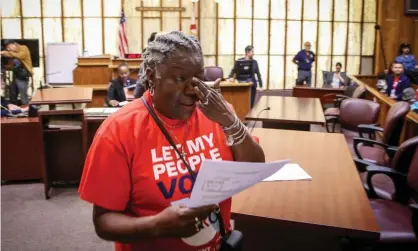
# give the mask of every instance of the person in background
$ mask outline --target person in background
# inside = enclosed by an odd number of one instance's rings
[[[386,94],[390,97],[398,101],[402,100],[403,92],[404,89],[411,87],[411,83],[409,79],[404,73],[404,67],[402,63],[397,62],[393,62],[391,66],[391,72],[387,77],[386,81],[387,85]]]
[[[298,66],[298,76],[296,82],[297,85],[303,85],[305,81],[308,86],[311,86],[312,73],[311,71],[312,65],[315,60],[315,54],[310,50],[311,48],[311,43],[307,41],[307,42],[304,43],[304,49],[298,52],[293,59],[293,63],[297,64]]]
[[[132,84],[130,83],[135,83],[135,80],[129,78],[129,68],[127,64],[125,63],[121,63],[118,67],[117,71],[118,75],[118,77],[112,80],[108,89],[107,94],[107,98],[106,100],[108,105],[114,107],[119,106],[119,103],[122,102],[127,101],[125,94],[124,88],[129,86]]]
[[[399,50],[399,56],[396,57],[395,61],[400,63],[403,64],[404,68],[404,71],[412,71],[416,69],[418,69],[418,65],[417,64],[414,56],[412,53],[410,45],[403,43],[405,44],[401,44]]]
[[[327,75],[327,77],[324,82],[325,82],[325,85],[329,85],[333,88],[343,88],[346,84],[348,80],[347,76],[345,72],[341,72],[342,64],[339,62],[337,62],[336,65],[336,71],[331,73]]]
[[[9,103],[2,95],[1,97],[1,117],[4,117],[9,115],[10,114],[18,114],[23,112],[27,112],[29,109],[29,107],[22,108],[13,104]],[[5,85],[5,78],[2,72],[1,77],[1,87],[4,91]]]
[[[250,45],[249,45],[245,47],[245,56],[237,60],[252,60],[253,64],[252,75],[250,80],[253,84],[251,87],[251,108],[253,107],[255,99],[257,88],[257,82],[259,86],[261,89],[263,85],[262,80],[257,61],[253,59],[254,55],[254,47]],[[230,81],[234,81],[234,75],[237,71],[237,69],[235,69],[235,64],[234,67],[231,71],[229,78]],[[257,75],[257,78],[254,76]]]
[[[93,204],[93,222],[97,235],[103,239],[116,242],[115,251],[161,251],[165,250],[180,251],[219,250],[220,242],[218,219],[223,218],[225,231],[230,232],[231,198],[219,203],[221,218],[214,215],[213,210],[218,207],[214,205],[194,208],[190,208],[180,203],[190,197],[193,185],[193,178],[180,158],[182,155],[195,172],[199,172],[203,159],[212,159],[245,162],[264,162],[265,158],[262,148],[256,143],[221,95],[200,80],[204,70],[203,55],[199,41],[194,37],[178,31],[174,31],[157,37],[155,41],[149,45],[144,54],[144,72],[149,88],[140,99],[134,100],[106,119],[96,133],[92,144],[87,155],[79,188],[80,198]],[[181,155],[177,155],[157,125],[157,119],[173,140]],[[201,147],[196,148],[189,145],[197,143],[201,141]],[[150,113],[149,109],[156,115],[154,119]],[[219,85],[221,80],[216,80],[215,85]]]
[[[143,76],[144,66],[142,62],[139,67],[138,79],[137,80],[135,89],[134,94],[135,99],[142,97],[142,96],[145,92],[147,87],[146,86],[146,82],[145,84],[144,79],[141,79],[141,76]],[[148,45],[152,42],[154,41],[158,34],[157,32],[152,32],[149,38],[148,39]],[[142,51],[144,52],[146,49],[146,48]]]
[[[30,52],[27,46],[19,44],[13,40],[7,40],[3,43],[7,50],[1,52],[1,56],[12,58],[14,62],[13,77],[13,81],[11,85],[11,101],[17,105],[17,100],[18,94],[20,94],[21,102],[25,106],[29,104],[28,95],[29,77],[32,77],[33,71],[32,62]]]

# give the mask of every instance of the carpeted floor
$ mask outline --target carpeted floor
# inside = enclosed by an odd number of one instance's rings
[[[45,200],[43,193],[43,184],[38,183],[36,184],[28,184],[6,185],[1,186],[1,250],[6,251],[52,251],[93,250],[113,250],[113,243],[104,241],[98,238],[95,233],[92,221],[92,209],[91,205],[80,200],[76,189],[54,189],[50,200]]]

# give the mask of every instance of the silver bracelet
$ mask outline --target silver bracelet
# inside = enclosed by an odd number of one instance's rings
[[[240,144],[245,140],[247,132],[247,130],[244,126],[244,129],[240,136],[235,139],[237,140],[234,140],[233,146],[239,145]]]
[[[234,115],[234,119],[235,117],[234,121],[231,126],[227,127],[223,127],[221,128],[225,131],[228,131],[232,129],[237,127],[240,121],[236,115]]]
[[[234,143],[234,146],[241,144],[246,138],[247,132],[247,130],[245,130],[245,134],[243,134],[243,137],[241,139]]]
[[[224,133],[231,137],[235,137],[238,133],[239,134],[242,128],[242,125],[241,127],[239,123],[238,126],[240,126],[236,132],[232,134],[229,133],[224,131]]]
[[[237,144],[237,142],[242,141],[240,142],[241,144],[243,140],[240,140],[247,131],[246,127],[240,122],[238,125],[241,127],[233,134],[229,134],[225,132],[226,136],[226,144],[229,146],[233,146]]]

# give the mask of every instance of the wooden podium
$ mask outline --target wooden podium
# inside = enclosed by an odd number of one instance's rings
[[[107,55],[91,57],[79,57],[76,69],[73,72],[74,85],[107,85],[116,75],[116,71],[119,64],[123,63],[127,63],[130,71],[130,77],[136,79],[138,74],[139,65],[142,63],[142,59],[112,59],[112,57]]]
[[[84,113],[85,104],[92,101],[93,88],[68,87],[66,88],[55,88],[38,90],[35,95],[30,104],[35,105],[40,105],[41,107],[38,111],[39,120],[43,138],[43,150],[45,162],[43,173],[44,192],[46,200],[50,198],[50,189],[63,184],[77,184],[81,177],[84,161],[88,150],[87,139],[87,130]]]

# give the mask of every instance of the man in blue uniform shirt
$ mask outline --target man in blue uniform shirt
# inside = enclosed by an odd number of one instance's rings
[[[417,68],[418,70],[418,64],[417,64],[414,56],[411,51],[411,46],[408,44],[401,44],[400,47],[399,52],[399,56],[396,57],[395,61],[400,63],[403,64],[405,72],[406,71],[412,71],[416,69]]]
[[[294,63],[298,65],[298,77],[296,81],[297,86],[298,85],[303,85],[305,81],[308,86],[311,86],[311,81],[312,75],[311,71],[312,65],[315,60],[315,54],[311,51],[310,50],[311,46],[311,42],[305,42],[304,45],[304,50],[299,51],[295,57],[293,59],[293,63]]]

